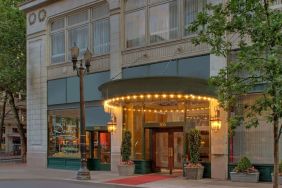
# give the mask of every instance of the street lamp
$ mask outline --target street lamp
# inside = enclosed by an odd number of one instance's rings
[[[73,70],[76,71],[78,76],[80,80],[80,143],[81,161],[80,168],[77,173],[77,179],[80,180],[90,180],[90,172],[87,167],[86,150],[86,139],[85,120],[85,112],[84,91],[84,76],[86,72],[88,73],[89,71],[92,54],[87,47],[86,53],[85,51],[83,59],[78,60],[79,53],[79,49],[74,42],[74,46],[71,49],[71,54],[73,66]],[[79,62],[79,65],[77,65],[77,62]]]

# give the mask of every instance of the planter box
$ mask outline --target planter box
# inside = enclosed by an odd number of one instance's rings
[[[187,179],[191,179],[195,180],[202,179],[203,177],[204,167],[198,168],[193,168],[185,167],[186,173],[186,177]]]
[[[230,175],[231,181],[238,182],[244,182],[255,183],[259,181],[259,172],[253,173],[244,173],[230,172]]]
[[[130,176],[134,174],[135,169],[135,165],[118,165],[118,172],[120,176]]]
[[[281,186],[282,184],[282,176],[279,176],[278,178],[278,182]],[[272,183],[273,181],[273,174],[271,174],[272,178]]]

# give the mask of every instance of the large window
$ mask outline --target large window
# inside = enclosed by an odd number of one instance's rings
[[[65,34],[64,30],[65,26],[64,19],[61,19],[51,23],[51,49],[52,47],[51,54],[51,62],[54,63],[63,62],[65,58]]]
[[[66,110],[50,111],[48,113],[48,131],[49,135],[48,152],[48,156],[51,157],[63,157],[78,158],[80,157],[79,144],[79,110],[77,109],[68,109],[70,110]]]
[[[150,42],[153,43],[167,40],[174,39],[177,37],[178,33],[178,26],[177,1],[173,1],[167,3],[154,6],[149,9],[149,19],[150,25],[149,23],[150,33]]]
[[[274,143],[273,135],[272,126],[267,120],[267,119],[262,116],[258,118],[259,122],[259,126],[256,127],[246,128],[243,123],[234,130],[234,133],[229,142],[229,163],[236,163],[244,156],[248,157],[253,164],[273,164],[273,141]],[[242,108],[247,104],[248,105],[254,104],[258,98],[263,96],[257,95],[248,95],[240,99],[240,101]],[[282,141],[280,138],[279,149],[282,153]],[[282,160],[282,156],[280,154],[280,160]]]
[[[88,17],[88,12],[86,11],[78,13],[68,16],[68,24],[69,28],[68,33],[68,49],[69,49],[76,44],[80,49],[80,57],[82,57],[88,46],[88,23],[87,25]],[[70,58],[70,53],[68,50],[68,52]]]
[[[143,10],[138,10],[140,11],[131,12],[126,14],[125,18],[126,26],[126,46],[129,48],[139,46],[141,46],[145,44],[145,11]]]
[[[109,53],[110,47],[109,43],[110,41],[110,34],[109,15],[108,4],[103,4],[103,5],[87,10],[71,14],[63,18],[51,22],[51,31],[50,35],[51,45],[51,64],[66,62],[70,59],[70,53],[69,49],[76,44],[80,49],[80,58],[83,54],[87,48],[91,49],[95,56],[101,55]]]
[[[93,38],[93,50],[94,54],[104,54],[109,52],[110,48],[110,28],[108,16],[108,11],[109,13],[108,7],[107,5],[103,5],[103,6],[93,9],[93,15],[92,13],[93,18],[93,22],[92,24],[93,30],[92,34],[93,34],[92,40]]]
[[[206,0],[125,0],[125,30],[126,48],[129,48],[143,46],[147,43],[149,44],[176,39],[181,37],[181,35],[186,36],[192,34],[187,31],[188,26],[195,20],[196,16],[199,12],[203,10]],[[182,27],[180,30],[180,25]]]
[[[185,35],[188,35],[192,33],[188,31],[188,27],[196,18],[198,13],[202,11],[203,11],[204,7],[205,3],[206,5],[206,0],[184,0],[184,31]]]

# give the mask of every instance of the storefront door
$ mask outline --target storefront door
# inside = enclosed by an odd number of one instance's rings
[[[182,128],[169,128],[165,129],[154,129],[153,132],[153,164],[155,171],[169,171],[170,174],[172,174],[174,170],[181,169],[182,169],[183,144],[184,143],[183,139],[183,135]]]

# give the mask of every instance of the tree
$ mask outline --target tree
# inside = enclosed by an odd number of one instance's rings
[[[15,95],[19,93],[25,93],[26,87],[26,54],[25,33],[26,29],[25,22],[25,17],[23,13],[18,9],[17,4],[24,1],[22,0],[0,0],[0,91],[7,93],[9,100],[16,122],[19,132],[21,140],[21,152],[23,161],[27,160],[26,159],[26,137],[24,131],[23,125],[19,117],[19,111],[16,105],[15,99]]]
[[[281,119],[282,115],[282,37],[281,31],[282,25],[282,15],[280,11],[276,10],[271,7],[272,0],[230,0],[223,4],[208,4],[206,10],[198,14],[197,19],[189,26],[189,30],[199,34],[193,41],[195,45],[202,43],[206,43],[210,45],[212,54],[225,57],[227,63],[225,67],[219,71],[218,75],[211,78],[210,83],[216,86],[220,106],[228,112],[229,126],[233,129],[240,124],[244,124],[247,128],[260,126],[259,119],[260,116],[266,119],[273,129],[273,135],[274,143],[273,147],[274,165],[274,176],[273,187],[278,188],[279,141],[282,131]],[[252,104],[244,104],[241,113],[231,113],[240,111],[238,107],[239,100],[246,95],[249,95],[252,90],[259,85],[263,86],[263,89]],[[235,61],[231,56],[234,50],[238,50],[236,53],[237,57]]]
[[[0,129],[0,150],[2,149],[2,145],[3,131],[4,124],[6,113],[6,106],[8,98],[7,94],[5,92],[4,95],[3,102],[1,110]]]

